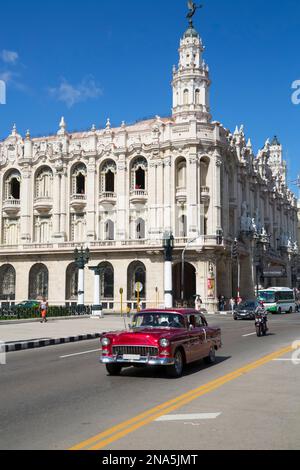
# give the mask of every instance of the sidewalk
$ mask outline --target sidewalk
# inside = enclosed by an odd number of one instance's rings
[[[50,318],[46,324],[41,324],[39,320],[19,320],[8,322],[9,321],[0,322],[0,348],[4,342],[6,352],[50,346],[61,344],[95,339],[100,337],[102,333],[110,331],[122,330],[125,328],[124,317],[113,315],[108,315],[101,319],[93,319],[89,317],[59,318]],[[208,314],[208,316],[215,315],[232,315],[232,312],[219,312],[216,314]],[[125,316],[126,325],[130,324],[130,319]]]
[[[64,320],[59,319],[53,320],[50,319],[45,325],[38,322],[32,322],[8,324],[0,324],[0,342],[5,343],[5,348],[6,352],[42,347],[73,342],[89,340],[99,338],[102,333],[115,330],[124,329],[124,320],[120,317],[106,317],[101,319],[79,318]],[[126,319],[127,325],[130,319]]]

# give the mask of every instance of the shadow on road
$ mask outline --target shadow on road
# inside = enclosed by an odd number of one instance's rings
[[[122,370],[121,376],[127,377],[138,378],[160,379],[171,380],[168,376],[165,367],[131,367]],[[183,377],[181,378],[192,375],[207,369],[211,369],[224,362],[232,358],[230,356],[218,356],[214,365],[209,365],[205,364],[202,360],[192,364],[187,365],[184,370]]]

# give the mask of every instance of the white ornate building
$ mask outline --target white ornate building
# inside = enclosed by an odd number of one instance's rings
[[[127,126],[124,122],[117,128],[112,128],[108,118],[105,129],[92,128],[89,132],[69,133],[63,117],[57,134],[40,138],[31,138],[29,131],[23,139],[14,126],[10,136],[0,143],[0,208],[1,212],[0,281],[0,299],[19,301],[46,295],[50,303],[62,305],[77,300],[77,269],[74,263],[74,247],[89,246],[91,253],[90,266],[101,265],[101,298],[106,309],[120,310],[119,291],[123,287],[127,303],[134,303],[136,296],[134,285],[138,280],[142,285],[141,299],[150,307],[163,303],[164,263],[162,241],[164,232],[172,231],[175,238],[173,277],[174,304],[181,299],[181,255],[188,242],[195,240],[186,251],[184,300],[191,303],[195,294],[200,294],[209,308],[216,308],[218,296],[225,295],[228,299],[237,289],[237,268],[231,258],[232,243],[237,237],[241,268],[241,293],[242,297],[253,296],[256,283],[291,285],[297,246],[297,201],[287,186],[285,164],[282,158],[282,147],[277,138],[267,142],[255,157],[250,140],[246,140],[243,126],[232,134],[220,122],[212,121],[209,101],[210,87],[209,69],[203,59],[204,48],[200,37],[191,23],[180,42],[179,65],[173,69],[173,109],[170,118],[155,118]],[[93,272],[85,270],[85,302],[93,303]],[[282,271],[282,278],[261,278],[268,271]]]

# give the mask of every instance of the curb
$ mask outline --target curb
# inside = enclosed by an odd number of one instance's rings
[[[40,348],[57,345],[64,344],[73,343],[83,341],[91,340],[100,338],[103,335],[100,333],[91,334],[81,335],[69,337],[54,339],[42,340],[22,342],[9,343],[5,343],[5,352],[11,352],[24,350]]]

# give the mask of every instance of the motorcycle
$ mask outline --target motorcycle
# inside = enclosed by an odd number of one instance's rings
[[[258,314],[257,313],[255,322],[256,332],[258,337],[265,336],[267,336],[266,335],[268,331],[267,320],[267,316],[264,314]]]

